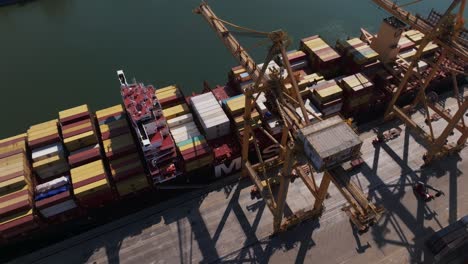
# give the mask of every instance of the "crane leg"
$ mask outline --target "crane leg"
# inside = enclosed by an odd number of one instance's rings
[[[324,174],[319,188],[317,197],[314,204],[314,210],[316,211],[321,210],[324,201],[330,184],[331,179],[329,174],[330,173],[326,172]]]
[[[292,168],[293,162],[292,153],[294,145],[291,141],[287,146],[285,156],[285,161],[284,166],[280,174],[280,183],[277,203],[276,201],[277,207],[274,216],[274,232],[280,231],[283,216],[284,212],[284,208],[289,187],[290,180],[290,176]]]

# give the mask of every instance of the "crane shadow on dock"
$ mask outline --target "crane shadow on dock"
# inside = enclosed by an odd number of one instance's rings
[[[379,248],[383,250],[388,246],[403,247],[407,249],[412,263],[431,263],[432,257],[424,245],[424,239],[435,231],[430,227],[426,227],[425,221],[430,220],[435,221],[438,227],[442,227],[437,212],[431,209],[431,205],[414,196],[414,201],[411,201],[410,206],[405,206],[402,202],[407,191],[411,189],[412,183],[419,181],[426,183],[432,177],[449,177],[449,223],[457,220],[457,177],[462,174],[457,165],[461,159],[457,156],[448,157],[432,166],[413,168],[408,164],[417,163],[409,158],[413,155],[419,155],[413,153],[415,144],[410,144],[410,137],[417,144],[423,143],[407,129],[404,132],[402,156],[399,155],[386,143],[376,145],[372,165],[364,164],[360,171],[363,176],[369,181],[369,198],[386,208],[386,212],[380,222],[371,228],[372,238]],[[379,175],[378,171],[380,155],[382,151],[401,168],[400,172],[392,169],[392,173],[401,173],[394,183],[386,183],[383,179],[388,178],[388,175]],[[384,163],[389,162],[383,159]]]

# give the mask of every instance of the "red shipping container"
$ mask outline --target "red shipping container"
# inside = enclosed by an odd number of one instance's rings
[[[107,179],[106,174],[107,173],[104,173],[99,175],[80,181],[75,183],[74,181],[73,186],[73,188],[76,189],[81,187],[98,181],[103,179]]]
[[[63,192],[48,198],[40,200],[35,202],[35,205],[37,209],[41,210],[63,202],[72,198],[72,195],[70,191],[69,190],[64,192]]]
[[[101,158],[100,148],[98,144],[93,146],[89,146],[82,149],[78,151],[72,152],[68,159],[70,165],[72,168],[76,167],[95,161]]]
[[[106,189],[98,191],[92,194],[88,195],[84,197],[80,197],[78,200],[79,205],[85,208],[97,208],[102,207],[111,202],[115,199],[112,192],[110,188],[106,188]]]
[[[30,141],[28,144],[31,149],[39,148],[61,141],[61,140],[58,134],[53,134],[53,135]]]
[[[62,126],[80,121],[84,119],[90,118],[90,115],[88,111],[84,112],[70,116],[69,116],[65,118],[60,119],[60,122]]]
[[[37,228],[37,224],[33,215],[28,215],[12,221],[0,225],[0,234],[5,238],[10,238],[16,236],[34,229]]]

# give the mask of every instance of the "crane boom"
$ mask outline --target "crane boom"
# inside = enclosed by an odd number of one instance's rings
[[[223,20],[219,19],[216,15],[207,4],[203,1],[195,12],[201,14],[208,23],[214,30],[218,36],[222,41],[235,58],[237,58],[240,63],[247,71],[252,77],[256,81],[260,76],[260,72],[257,67],[255,62],[253,59],[226,27]]]

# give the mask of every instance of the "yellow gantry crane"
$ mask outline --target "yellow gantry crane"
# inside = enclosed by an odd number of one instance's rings
[[[424,157],[426,163],[441,158],[450,153],[459,150],[465,146],[468,135],[468,130],[463,117],[468,108],[468,98],[459,94],[457,75],[467,75],[466,71],[468,59],[468,32],[464,27],[464,20],[463,16],[466,0],[454,0],[443,15],[433,11],[426,19],[412,14],[395,3],[388,0],[372,0],[376,4],[402,22],[425,34],[415,55],[409,65],[398,65],[404,74],[385,113],[385,117],[387,120],[395,116],[402,120],[405,124],[413,129],[426,143],[428,150]],[[458,109],[454,115],[450,115],[437,103],[427,99],[426,89],[442,66],[452,73],[454,93],[458,101]],[[425,48],[430,42],[434,42],[442,48],[435,62],[431,64],[431,68],[427,76],[420,74],[416,69]],[[396,105],[398,100],[407,87],[410,79],[415,79],[418,84],[416,97],[411,104],[406,107],[401,108]],[[429,127],[429,134],[412,120],[410,112],[420,103],[424,105],[427,123]],[[446,120],[448,124],[441,134],[437,138],[434,134],[430,116],[429,109],[433,111]],[[449,135],[453,134],[454,128],[460,132],[457,142],[451,143],[447,141]],[[458,12],[451,14],[458,7]]]
[[[287,56],[286,49],[290,42],[289,38],[284,31],[263,32],[239,26],[219,18],[206,3],[202,2],[194,12],[202,15],[231,53],[247,71],[254,81],[254,85],[244,90],[245,99],[244,128],[242,138],[242,155],[243,175],[250,177],[273,215],[274,219],[274,232],[281,231],[305,219],[319,216],[323,210],[323,204],[330,182],[334,183],[350,205],[347,212],[353,222],[362,230],[379,220],[383,211],[367,200],[365,195],[349,178],[340,166],[323,170],[324,174],[320,186],[317,185],[314,174],[314,169],[304,157],[304,151],[314,152],[314,150],[304,150],[308,145],[297,144],[300,138],[303,142],[309,142],[308,134],[319,133],[326,134],[326,129],[338,129],[347,137],[348,142],[354,142],[357,147],[354,152],[347,155],[351,158],[360,155],[359,150],[362,143],[352,129],[339,117],[323,120],[313,112],[308,110],[305,106]],[[291,178],[297,176],[302,180],[316,200],[312,210],[297,212],[283,221],[284,208]],[[252,58],[228,29],[227,26],[255,35],[267,38],[272,42],[261,70]],[[262,127],[252,120],[251,113],[261,93],[264,93],[273,113],[281,119],[282,133],[280,143]],[[277,156],[263,160],[253,129],[258,129],[274,142],[280,146],[280,152]],[[266,74],[270,61],[278,57],[282,57],[282,66],[286,71],[292,86],[292,92],[285,87],[285,81],[280,71],[270,68],[270,74]],[[251,164],[249,157],[249,149],[251,137],[259,163]],[[312,127],[308,118],[309,114],[320,120],[321,126]],[[272,191],[272,179],[278,179],[279,185],[277,192]],[[302,117],[294,110],[298,107],[301,109]]]

